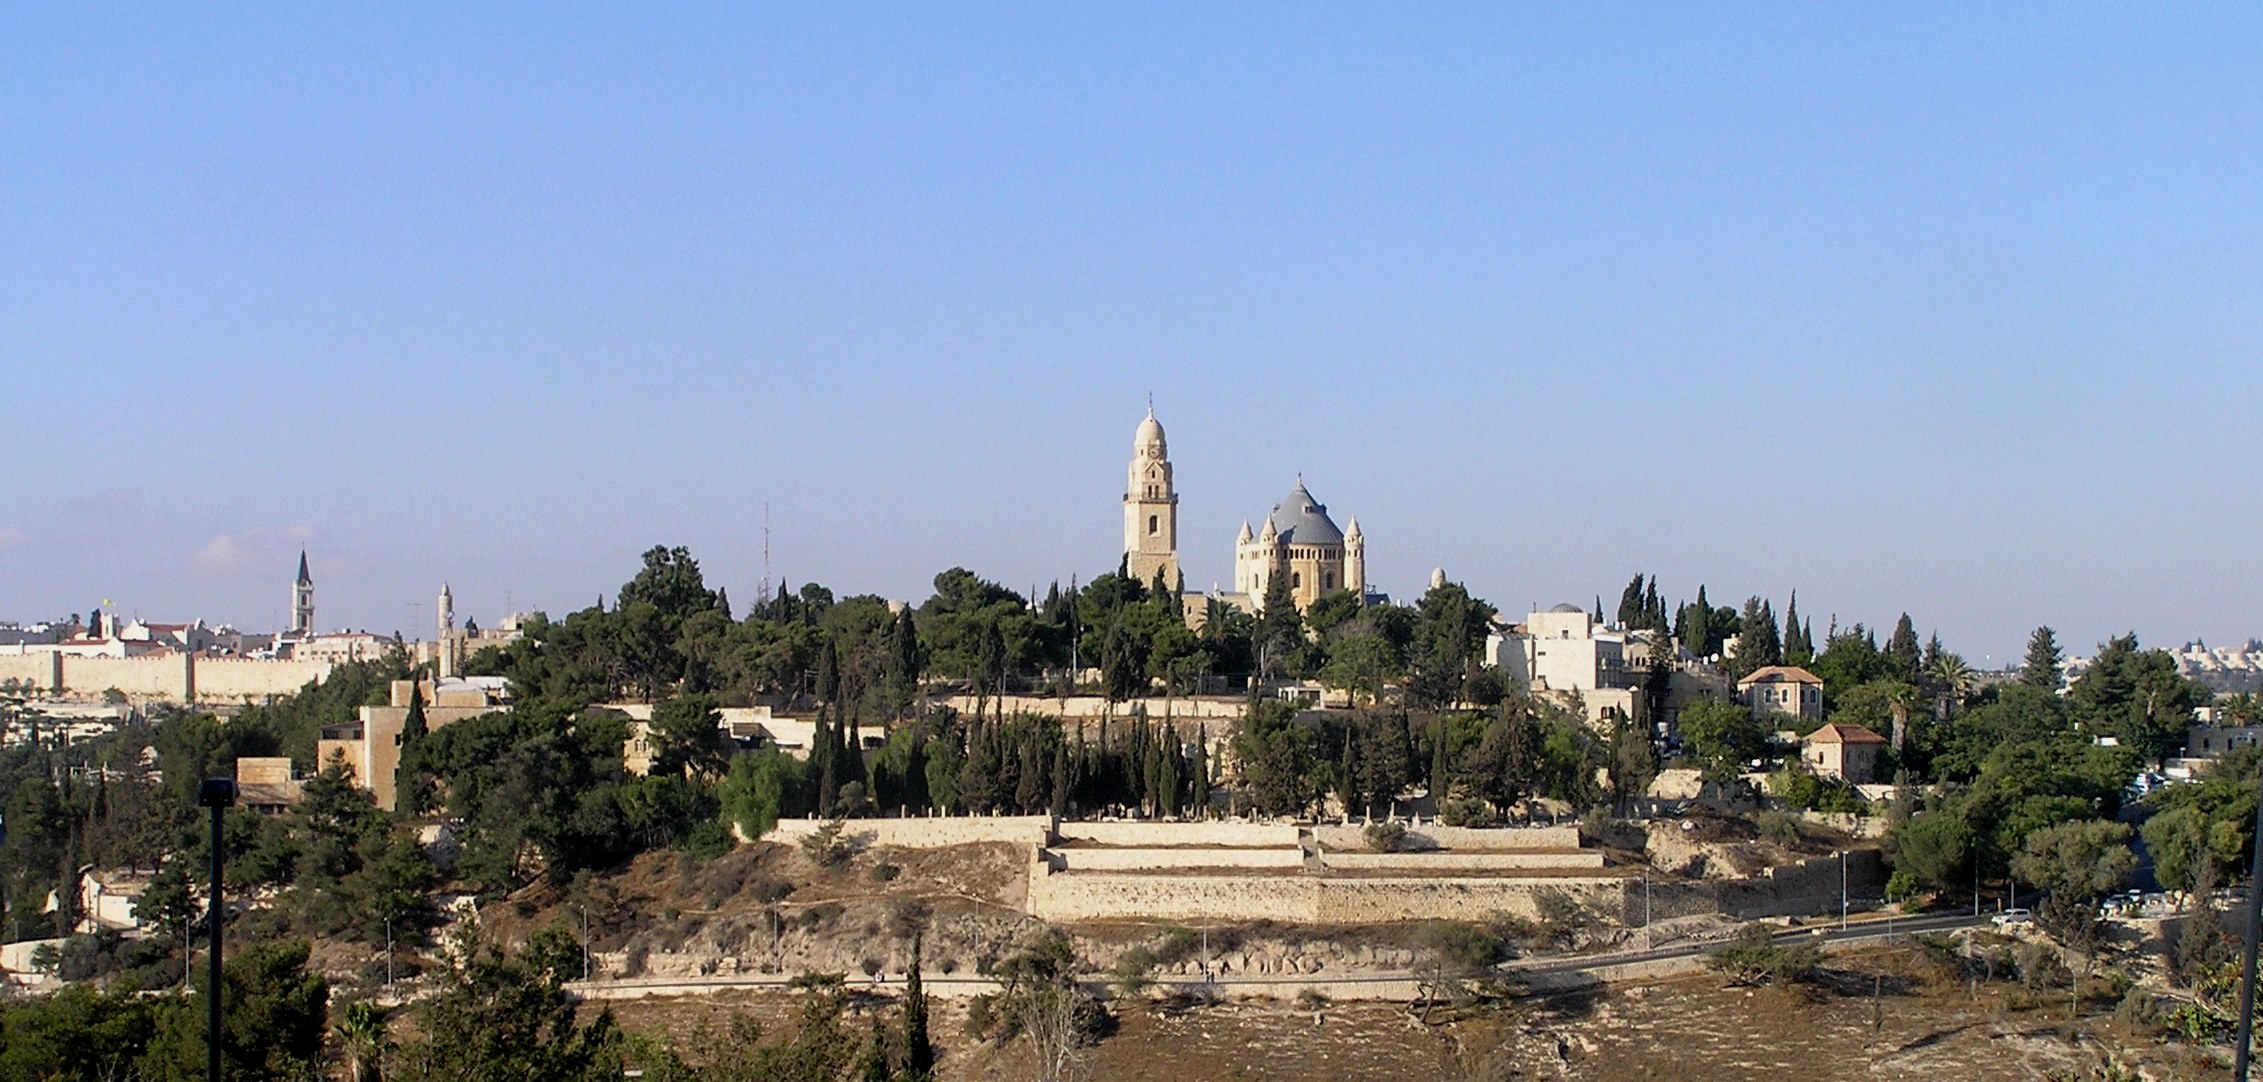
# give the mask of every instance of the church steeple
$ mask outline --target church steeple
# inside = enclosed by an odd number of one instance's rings
[[[1178,504],[1164,430],[1150,406],[1146,417],[1137,428],[1124,499],[1126,567],[1130,575],[1139,582],[1151,583],[1160,571],[1165,582],[1177,582],[1181,576],[1177,555],[1176,509]]]
[[[303,548],[291,594],[291,634],[297,637],[306,637],[313,635],[314,619],[314,585],[310,574],[306,552]]]

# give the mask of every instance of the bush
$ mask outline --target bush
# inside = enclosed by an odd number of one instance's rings
[[[1810,979],[1820,964],[1821,950],[1812,943],[1781,945],[1776,943],[1765,925],[1750,924],[1741,929],[1736,940],[1708,953],[1707,962],[1714,969],[1729,973],[1733,984],[1782,984]]]
[[[1294,1000],[1294,1004],[1297,1009],[1305,1011],[1316,1011],[1326,1008],[1331,1003],[1328,996],[1314,988],[1307,987],[1300,990]]]
[[[823,867],[836,867],[844,863],[851,854],[851,845],[846,833],[845,823],[839,819],[833,819],[819,826],[801,840],[800,845],[805,854],[815,863]]]
[[[962,1030],[965,1036],[978,1040],[987,1039],[996,1025],[995,1010],[996,994],[981,994],[970,1000]]]
[[[1754,826],[1763,839],[1785,847],[1797,846],[1804,838],[1801,821],[1798,817],[1786,812],[1772,810],[1760,812],[1755,818]]]
[[[1368,824],[1362,833],[1367,847],[1376,852],[1391,852],[1399,849],[1407,835],[1407,829],[1403,824],[1396,822],[1377,822]]]
[[[869,875],[870,880],[875,883],[885,883],[893,881],[900,876],[902,870],[899,865],[888,862],[876,863],[870,870]]]
[[[1503,942],[1493,931],[1480,925],[1463,922],[1438,921],[1426,924],[1418,934],[1418,942],[1435,955],[1440,964],[1450,973],[1467,974],[1479,972],[1489,968],[1503,957]]]
[[[1202,944],[1202,936],[1192,929],[1174,926],[1166,930],[1161,943],[1154,951],[1159,963],[1168,965],[1183,962],[1194,956]]]
[[[1494,822],[1493,810],[1487,802],[1481,799],[1464,797],[1446,800],[1439,806],[1439,822],[1448,827],[1470,828],[1489,826]]]
[[[1912,872],[1897,869],[1890,875],[1885,888],[1886,899],[1891,902],[1904,902],[1912,900],[1924,892],[1924,885]]]
[[[1152,974],[1157,964],[1157,957],[1144,946],[1135,946],[1120,955],[1113,968],[1116,988],[1126,997],[1135,997],[1144,993],[1152,984]]]

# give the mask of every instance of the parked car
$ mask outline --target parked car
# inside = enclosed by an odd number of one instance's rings
[[[2032,924],[2033,918],[2031,910],[2024,908],[2012,908],[1995,915],[1992,919],[1994,924],[1999,927],[2008,927],[2019,925]]]

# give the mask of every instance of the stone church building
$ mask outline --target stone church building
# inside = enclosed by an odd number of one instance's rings
[[[1212,596],[1250,612],[1258,611],[1275,575],[1287,575],[1290,593],[1301,611],[1326,594],[1346,589],[1368,597],[1363,536],[1355,517],[1346,531],[1338,528],[1324,505],[1313,498],[1300,476],[1291,492],[1264,517],[1262,529],[1254,532],[1245,519],[1235,545],[1233,593],[1185,593],[1190,621],[1196,622]],[[1178,554],[1177,496],[1164,430],[1151,409],[1136,431],[1125,496],[1125,564],[1130,574],[1145,584],[1158,576],[1183,591],[1185,581]]]

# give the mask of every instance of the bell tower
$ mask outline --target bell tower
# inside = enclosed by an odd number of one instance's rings
[[[307,637],[313,635],[314,621],[314,584],[309,571],[306,553],[303,549],[291,593],[291,633],[297,637]]]
[[[1164,431],[1151,407],[1136,432],[1125,498],[1125,551],[1128,574],[1143,584],[1152,584],[1159,570],[1170,588],[1176,589],[1181,577],[1177,553],[1176,495]]]

